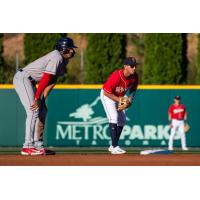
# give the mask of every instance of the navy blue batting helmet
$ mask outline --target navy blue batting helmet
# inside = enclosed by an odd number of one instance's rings
[[[73,48],[77,48],[77,46],[75,46],[73,41],[72,39],[67,37],[68,38],[61,38],[56,41],[55,49],[59,51],[67,52],[66,51],[68,50],[66,49]]]

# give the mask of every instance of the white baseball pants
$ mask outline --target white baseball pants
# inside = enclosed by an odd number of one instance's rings
[[[114,123],[118,125],[119,126],[123,127],[125,125],[126,121],[126,116],[125,111],[118,111],[117,108],[118,103],[116,102],[104,95],[103,90],[102,88],[100,95],[101,101],[102,103],[107,116],[109,123]]]
[[[169,140],[168,146],[169,148],[173,148],[173,140],[176,132],[177,133],[179,134],[181,138],[181,142],[182,148],[186,148],[186,139],[184,129],[184,120],[180,120],[172,119],[172,124],[171,124],[172,126],[170,135]]]

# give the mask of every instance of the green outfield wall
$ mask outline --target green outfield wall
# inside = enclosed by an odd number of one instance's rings
[[[47,146],[108,146],[110,139],[107,119],[101,103],[99,96],[101,85],[57,85],[48,98],[47,103],[49,110],[48,114],[44,139]],[[140,85],[132,105],[127,111],[127,122],[122,134],[120,142],[121,146],[134,147],[167,147],[170,130],[167,113],[169,105],[173,102],[174,95],[180,95],[187,109],[188,115],[188,121],[191,127],[190,131],[186,135],[188,147],[200,147],[200,133],[199,129],[200,119],[199,115],[200,111],[200,86],[161,86],[157,85],[153,86],[146,86]],[[0,85],[0,146],[21,146],[24,141],[25,117],[25,112],[12,85]],[[177,134],[173,145],[180,147],[180,138]]]

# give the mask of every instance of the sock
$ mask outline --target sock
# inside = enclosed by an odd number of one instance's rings
[[[111,135],[112,146],[114,147],[118,146],[117,131],[117,124],[113,123],[109,123],[110,137]]]
[[[117,144],[119,140],[123,129],[123,126],[117,126]]]

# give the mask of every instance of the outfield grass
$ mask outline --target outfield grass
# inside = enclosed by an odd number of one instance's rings
[[[107,147],[49,147],[49,149],[53,150],[57,153],[55,154],[105,154],[110,153],[107,151]],[[21,147],[0,147],[0,155],[16,155],[20,154]],[[167,148],[154,147],[142,148],[137,147],[133,148],[134,147],[126,147],[123,149],[127,150],[127,153],[130,154],[140,154],[140,151],[154,149],[160,149],[167,150]],[[189,151],[182,151],[181,148],[174,148],[174,149],[173,153],[178,154],[200,154],[200,148],[189,148]]]

